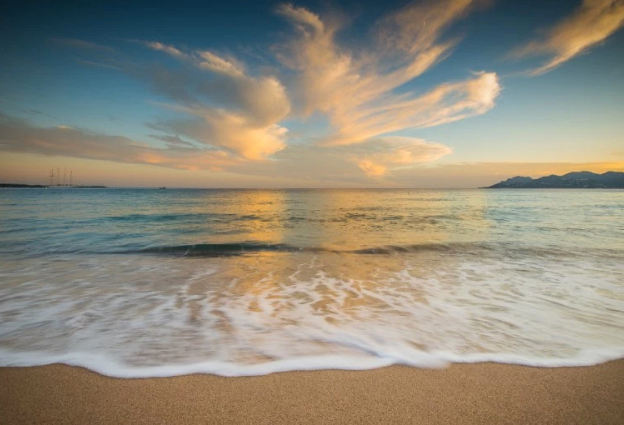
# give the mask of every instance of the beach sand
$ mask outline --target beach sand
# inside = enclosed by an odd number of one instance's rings
[[[26,368],[0,368],[0,423],[67,423],[72,424],[133,423],[157,424],[228,423],[263,424],[286,423],[473,423],[624,424],[624,359],[597,366],[547,369],[495,364],[454,365],[443,370],[427,370],[398,366],[366,371],[324,371],[279,373],[266,376],[230,378],[204,375],[149,379],[113,379],[79,368],[61,365]]]

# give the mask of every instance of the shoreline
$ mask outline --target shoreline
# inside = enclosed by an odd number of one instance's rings
[[[82,368],[57,364],[48,366],[0,368],[0,415],[3,423],[66,423],[71,424],[96,423],[330,423],[508,423],[615,424],[624,422],[624,358],[595,366],[546,368],[490,363],[452,365],[445,369],[419,369],[400,365],[365,371],[326,370],[276,373],[257,377],[223,377],[212,375],[192,375],[164,378],[119,379],[107,377]]]

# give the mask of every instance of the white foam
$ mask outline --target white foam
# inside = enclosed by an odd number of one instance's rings
[[[591,366],[618,359],[624,358],[624,348],[606,350],[586,350],[572,358],[560,359],[549,359],[525,357],[512,354],[469,355],[461,356],[451,353],[437,353],[437,355],[425,355],[417,361],[393,357],[359,357],[331,355],[295,358],[252,365],[218,361],[209,361],[187,364],[174,364],[154,366],[131,366],[120,362],[109,356],[86,353],[71,353],[58,355],[30,352],[11,352],[0,348],[0,365],[4,367],[27,367],[60,364],[85,368],[103,375],[118,378],[144,378],[169,377],[193,374],[211,374],[228,377],[247,376],[259,376],[279,372],[325,370],[369,370],[395,365],[403,365],[424,368],[442,368],[451,363],[482,363],[487,362],[520,365],[535,367],[568,367]]]
[[[83,367],[113,377],[155,377],[205,373],[227,376],[262,375],[281,371],[330,369],[363,370],[398,364],[429,368],[443,367],[451,363],[493,362],[545,367],[588,366],[624,357],[624,277],[622,268],[588,261],[562,265],[548,259],[530,258],[498,260],[419,255],[378,257],[373,261],[364,256],[288,254],[241,258],[192,260],[112,257],[41,264],[2,263],[3,276],[11,278],[0,283],[0,366],[32,366],[57,363]]]

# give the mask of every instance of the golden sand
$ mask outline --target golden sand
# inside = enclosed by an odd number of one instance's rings
[[[84,369],[61,365],[27,368],[0,368],[0,423],[65,423],[74,424],[137,423],[153,424],[232,423],[259,424],[292,423],[412,423],[445,424],[451,423],[484,424],[500,423],[599,424],[624,424],[624,360],[591,367],[559,368],[549,369],[493,364],[457,365],[441,370],[426,370],[398,366],[362,372],[342,371],[289,372],[259,377],[228,378],[204,375],[149,379],[117,379],[105,377]]]

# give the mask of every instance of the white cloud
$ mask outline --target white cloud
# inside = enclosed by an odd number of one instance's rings
[[[155,41],[133,41],[172,58],[181,66],[172,66],[169,60],[159,64],[132,63],[127,59],[114,61],[114,67],[150,83],[155,91],[169,99],[158,104],[182,113],[183,118],[158,120],[147,125],[158,133],[151,136],[166,143],[165,148],[158,148],[126,138],[91,133],[80,129],[62,129],[70,134],[63,140],[59,128],[40,128],[21,124],[0,148],[5,150],[155,164],[178,168],[227,168],[239,173],[322,174],[328,179],[358,183],[368,177],[390,176],[397,170],[432,161],[452,152],[448,147],[418,139],[387,136],[400,130],[435,126],[482,114],[493,108],[500,89],[497,74],[477,71],[463,81],[450,82],[431,87],[405,87],[449,55],[458,40],[442,38],[446,29],[472,9],[480,0],[431,0],[411,4],[378,20],[369,45],[361,49],[347,48],[336,42],[336,35],[342,28],[339,20],[332,16],[322,17],[304,8],[286,4],[276,10],[296,28],[296,34],[286,45],[274,46],[273,52],[285,69],[259,72],[250,69],[234,56],[203,49],[190,49]],[[327,135],[319,138],[304,137],[305,146],[287,146],[288,131],[283,123],[285,119],[304,120],[314,113],[325,114],[330,124]],[[90,47],[89,43],[78,43],[76,47]]]
[[[567,17],[548,31],[543,39],[533,41],[522,47],[512,52],[511,56],[520,57],[542,55],[548,55],[553,56],[541,66],[529,72],[530,75],[539,75],[549,71],[580,54],[606,39],[624,25],[624,0],[584,0],[582,4],[571,16]]]
[[[316,110],[328,115],[334,131],[321,143],[325,145],[345,145],[362,143],[371,138],[408,128],[420,128],[443,124],[487,112],[492,107],[500,89],[496,74],[481,72],[464,81],[441,85],[420,96],[410,91],[397,94],[396,90],[419,76],[445,57],[454,43],[438,39],[446,27],[465,13],[476,2],[469,0],[446,0],[416,5],[411,4],[399,11],[382,19],[376,28],[378,44],[360,54],[337,45],[334,38],[339,27],[325,24],[320,17],[304,9],[288,5],[282,6],[278,11],[290,20],[298,30],[298,37],[278,53],[283,64],[294,69],[298,75],[292,89],[300,103],[299,108],[305,117]]]

